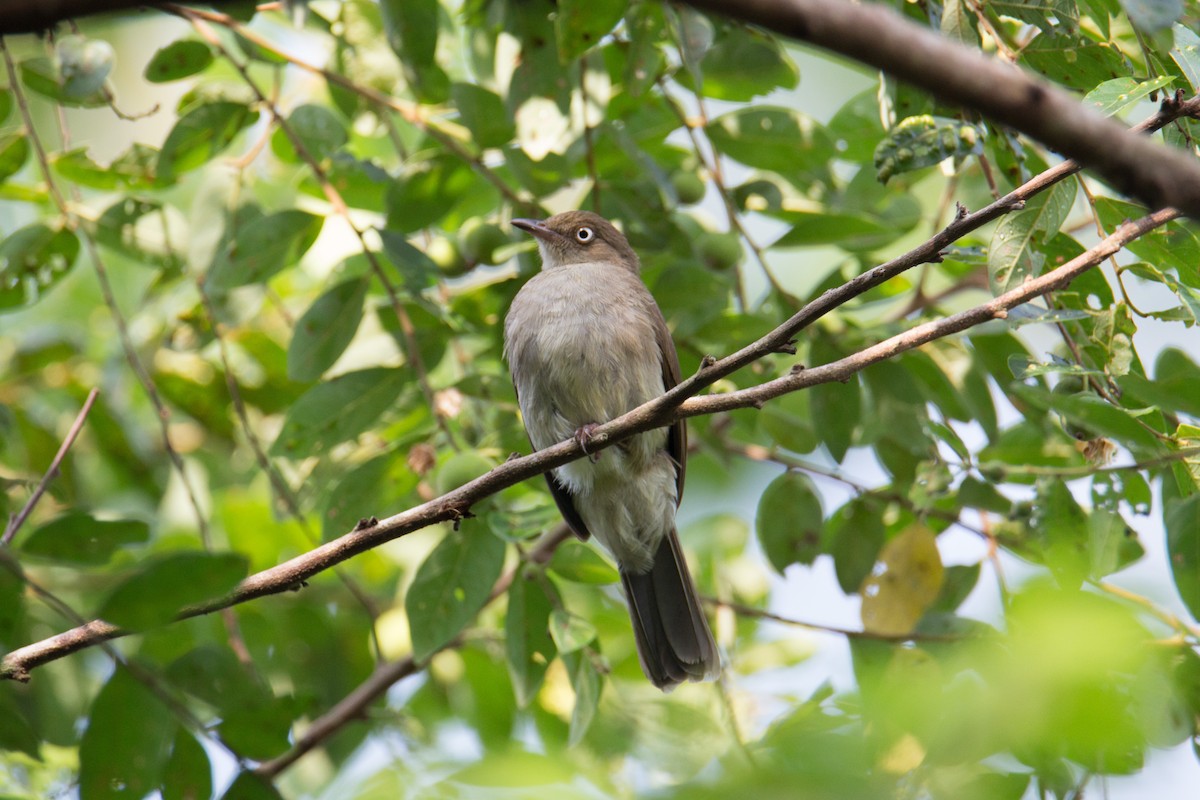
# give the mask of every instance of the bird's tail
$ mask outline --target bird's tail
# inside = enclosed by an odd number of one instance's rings
[[[675,530],[671,529],[661,542],[650,570],[641,574],[621,568],[621,576],[627,597],[640,661],[646,676],[658,687],[668,691],[681,682],[707,680],[716,677],[720,670],[719,654],[701,605]]]

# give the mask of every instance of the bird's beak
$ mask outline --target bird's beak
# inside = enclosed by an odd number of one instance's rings
[[[552,241],[560,238],[560,234],[545,226],[544,222],[540,220],[518,218],[512,220],[512,225],[532,235],[537,238],[548,241]]]

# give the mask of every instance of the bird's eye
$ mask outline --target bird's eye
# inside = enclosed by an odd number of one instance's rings
[[[576,233],[576,238],[582,243],[590,242],[595,236],[594,231],[589,227],[584,226],[578,229]]]

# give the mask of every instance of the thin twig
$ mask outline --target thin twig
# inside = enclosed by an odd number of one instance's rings
[[[93,388],[89,392],[82,407],[47,470],[21,510],[9,520],[0,541],[0,547],[9,545],[13,537],[40,500],[52,479],[57,476],[61,463],[80,432],[95,400],[99,393],[99,389]]]

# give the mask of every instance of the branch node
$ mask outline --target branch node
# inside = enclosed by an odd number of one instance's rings
[[[294,583],[287,587],[287,590],[293,592],[298,592],[308,587],[308,581],[303,579],[295,583]]]
[[[956,208],[954,221],[959,221],[965,218],[969,214],[968,209],[965,205],[958,201],[956,201]]]
[[[366,518],[360,518],[353,529],[356,532],[365,530],[376,527],[379,523],[379,520],[374,515]]]
[[[790,374],[794,375],[802,372],[806,370],[806,366],[798,363],[793,365],[790,369]]]
[[[1008,315],[1008,310],[1003,308],[995,310],[993,314],[994,318],[1001,319],[1007,319]]]
[[[697,374],[701,373],[713,366],[717,360],[712,354],[706,354],[701,359]]]
[[[797,351],[796,343],[795,339],[789,339],[788,341],[772,348],[772,352],[782,354],[795,355]]]

